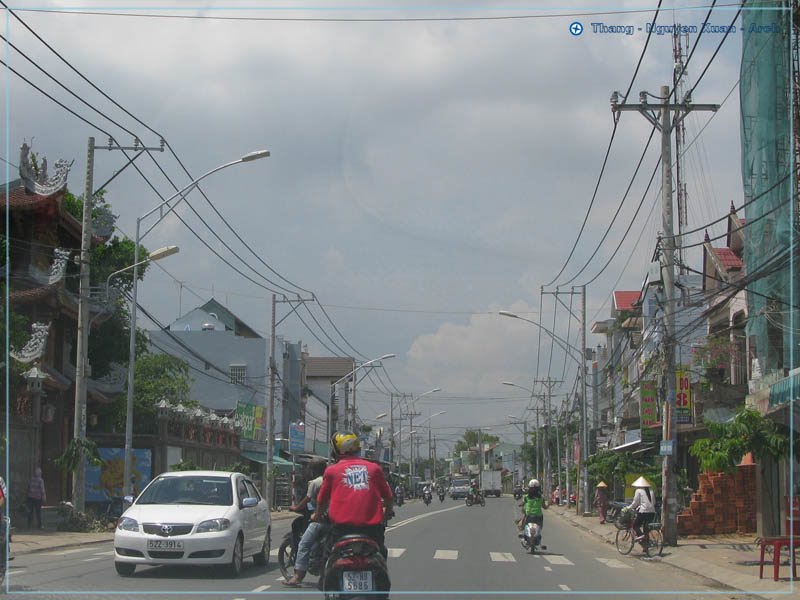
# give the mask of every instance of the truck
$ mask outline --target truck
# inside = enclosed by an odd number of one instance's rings
[[[482,471],[481,476],[481,490],[485,498],[486,497],[491,496],[500,497],[502,490],[502,474],[500,470],[490,470],[488,471]]]
[[[470,480],[468,477],[453,477],[450,486],[450,495],[451,499],[461,499],[466,498],[469,490]]]

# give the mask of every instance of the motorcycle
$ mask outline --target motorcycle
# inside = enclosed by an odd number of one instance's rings
[[[440,491],[438,495],[440,502],[443,503],[445,498],[445,493],[444,491]]]
[[[482,494],[478,493],[473,496],[472,494],[468,494],[465,499],[465,503],[468,507],[478,503],[482,506],[485,506],[485,500]]]
[[[523,491],[521,487],[515,487],[513,491],[513,494],[514,498],[518,500],[522,498],[523,494]]]
[[[283,576],[287,580],[292,577],[299,541],[310,523],[309,514],[301,514],[292,523],[290,530],[285,535],[278,549],[278,562],[280,570]],[[324,535],[320,535],[311,552],[309,559],[308,572],[317,577],[322,571],[323,565]]]
[[[535,554],[537,546],[540,546],[542,550],[546,550],[546,546],[541,545],[541,528],[538,523],[526,522],[522,530],[518,535],[521,544],[524,549],[532,554]]]
[[[423,500],[426,506],[430,504],[432,500],[432,496],[430,492],[425,492],[423,495]]]
[[[395,492],[395,505],[399,507],[403,505],[404,501],[404,495],[402,494],[396,494]]]
[[[368,536],[361,534],[349,534],[341,537],[333,543],[325,565],[320,585],[326,600],[388,600],[391,586],[386,559],[378,543]]]

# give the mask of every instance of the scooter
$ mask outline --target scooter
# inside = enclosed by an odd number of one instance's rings
[[[334,542],[326,562],[321,580],[321,588],[326,600],[388,600],[391,586],[386,560],[377,542],[368,536],[361,534],[349,534],[341,537]]]
[[[535,554],[537,546],[540,546],[542,550],[546,550],[547,546],[541,545],[541,529],[539,523],[527,522],[524,526],[522,531],[518,535],[522,547],[532,554]]]
[[[523,490],[519,487],[515,487],[513,491],[513,494],[514,498],[518,500],[522,498],[523,494]]]
[[[472,494],[468,494],[465,499],[465,503],[468,507],[478,503],[482,506],[485,506],[485,500],[482,494],[478,493],[473,496]]]
[[[310,522],[309,515],[305,514],[301,514],[292,523],[290,530],[285,535],[278,549],[278,562],[280,570],[283,576],[287,580],[292,577],[299,542]],[[313,575],[318,576],[322,571],[323,565],[323,555],[325,535],[321,535],[313,546],[309,559],[308,572]]]
[[[443,503],[445,498],[445,493],[444,491],[440,491],[438,495],[440,502]]]
[[[423,495],[423,500],[426,506],[430,504],[432,500],[432,496],[430,492],[425,492]]]

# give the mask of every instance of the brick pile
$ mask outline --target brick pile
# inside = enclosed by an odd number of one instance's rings
[[[756,464],[744,464],[738,466],[736,472],[731,475],[720,473],[704,473],[699,476],[699,489],[693,494],[689,506],[678,515],[678,535],[706,535],[739,533],[744,534],[756,532]]]

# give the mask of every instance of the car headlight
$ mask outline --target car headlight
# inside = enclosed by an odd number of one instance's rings
[[[118,524],[118,529],[122,530],[138,532],[139,530],[138,522],[134,519],[129,517],[122,517]]]
[[[224,531],[230,527],[230,520],[223,518],[217,518],[204,521],[197,526],[196,533],[215,532]]]

